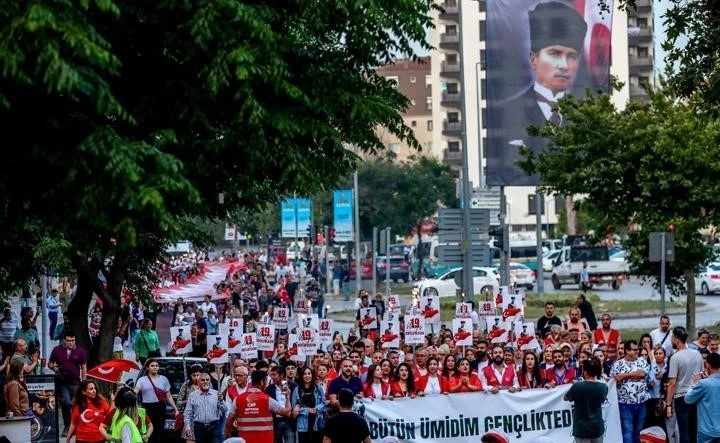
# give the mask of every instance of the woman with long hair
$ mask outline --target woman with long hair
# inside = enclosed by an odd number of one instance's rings
[[[138,419],[137,408],[137,396],[131,389],[121,389],[115,397],[115,408],[116,412],[113,417],[110,426],[110,431],[109,440],[114,443],[139,443],[143,441],[142,437],[139,430],[135,424]]]
[[[422,396],[426,395],[447,394],[448,390],[447,383],[441,375],[439,369],[439,363],[438,359],[434,357],[429,357],[426,363],[427,374],[419,378],[417,387],[418,395]]]
[[[291,405],[293,405],[292,416],[296,419],[298,443],[320,443],[323,438],[321,429],[325,426],[322,420],[325,406],[323,392],[316,384],[314,371],[308,367],[304,367],[301,372],[298,385],[294,388],[291,398]]]
[[[538,363],[536,354],[531,350],[524,352],[522,365],[518,375],[518,379],[521,389],[529,389],[540,388],[544,386],[544,381],[543,374]]]
[[[390,383],[383,379],[383,369],[380,364],[377,365],[373,364],[369,366],[367,373],[367,379],[364,386],[363,394],[365,398],[382,399],[392,399]]]
[[[31,416],[32,412],[30,408],[29,399],[29,394],[24,379],[23,369],[25,364],[22,359],[15,359],[10,362],[7,376],[5,380],[4,391],[4,397],[7,412],[12,412],[14,416]]]
[[[177,406],[179,410],[184,410],[189,397],[192,392],[196,390],[200,390],[200,377],[205,371],[202,365],[198,364],[193,364],[190,368],[190,379],[184,382],[179,391],[177,399]],[[194,440],[193,429],[183,431],[183,438],[190,440]]]
[[[393,372],[392,363],[387,359],[382,359],[378,365],[381,369],[382,375],[382,381],[389,384],[391,380]]]
[[[100,432],[100,426],[108,415],[111,409],[109,402],[101,395],[98,392],[96,383],[91,380],[84,380],[79,384],[78,388],[75,392],[72,403],[71,420],[67,436],[66,442],[69,443],[74,435],[76,443],[99,443],[105,441]]]
[[[482,391],[483,389],[482,383],[478,376],[470,372],[470,362],[465,358],[461,358],[457,364],[457,376],[449,381],[448,390],[451,393],[466,392],[473,392]]]
[[[391,386],[391,392],[394,397],[407,397],[414,398],[416,394],[413,372],[410,366],[406,363],[400,363],[396,369]]]
[[[456,377],[457,373],[457,366],[456,361],[454,356],[450,355],[446,355],[443,361],[443,365],[441,375],[445,380],[443,381],[447,384]]]

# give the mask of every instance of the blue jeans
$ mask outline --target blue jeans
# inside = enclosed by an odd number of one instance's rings
[[[674,406],[674,412],[676,415],[678,427],[678,431],[680,443],[697,443],[697,410],[695,404],[686,404],[684,398],[685,397],[678,397],[673,400]]]
[[[634,404],[629,404],[619,403],[619,411],[621,426],[623,437],[623,443],[639,443],[639,435],[643,428],[646,415],[646,403]]]
[[[274,443],[296,443],[296,431],[294,428],[294,423],[288,420],[278,421],[276,420],[274,423]]]
[[[78,384],[58,383],[59,399],[64,427],[69,429],[70,425],[72,405],[72,399],[78,387]]]
[[[220,443],[224,441],[224,429],[226,422],[226,415],[224,414],[220,416],[218,424],[213,441],[213,442],[217,442]]]
[[[53,333],[54,335],[58,320],[58,312],[56,311],[54,312],[48,312],[48,317],[50,321],[49,326],[49,330],[52,335]]]

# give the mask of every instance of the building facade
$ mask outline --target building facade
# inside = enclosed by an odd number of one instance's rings
[[[408,109],[402,114],[405,124],[413,130],[416,138],[422,147],[421,153],[412,148],[405,142],[400,140],[384,128],[378,127],[377,133],[388,151],[394,153],[398,161],[403,161],[412,155],[433,155],[433,134],[434,128],[432,110],[432,94],[431,61],[429,57],[421,57],[416,61],[405,59],[398,60],[393,64],[382,66],[377,70],[378,74],[395,82],[397,88],[411,101]]]
[[[436,48],[431,54],[432,119],[435,123],[432,138],[432,151],[435,156],[460,171],[463,157],[463,149],[468,149],[469,167],[469,177],[474,188],[485,186],[484,180],[486,165],[483,154],[486,136],[485,114],[486,104],[485,38],[486,0],[439,0],[444,12],[435,12],[435,27],[430,33],[432,46]],[[618,107],[624,106],[630,98],[631,90],[637,92],[637,88],[632,87],[631,69],[636,73],[638,82],[647,80],[638,67],[630,68],[628,23],[652,26],[651,20],[645,23],[639,14],[648,13],[643,5],[650,0],[638,0],[638,16],[632,19],[625,11],[614,10],[612,19],[611,58],[611,73],[625,84],[623,89],[613,94],[613,100]],[[506,187],[507,213],[506,221],[514,232],[535,232],[536,222],[535,187]],[[553,232],[560,213],[565,207],[565,199],[547,195],[541,202],[542,231]],[[645,64],[648,57],[641,58],[636,54],[645,54],[645,31],[638,33],[633,60]],[[462,126],[464,120],[468,147],[463,146]],[[462,115],[463,99],[466,115]]]
[[[637,0],[635,10],[628,9],[627,15],[628,29],[628,53],[629,75],[630,100],[646,100],[649,96],[643,88],[645,84],[653,87],[655,74],[654,27],[654,17],[652,0]]]

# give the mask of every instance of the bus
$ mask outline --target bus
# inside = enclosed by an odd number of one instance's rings
[[[537,272],[538,261],[537,252],[537,241],[534,239],[517,239],[510,241],[510,262],[520,263]],[[496,248],[493,248],[493,264],[499,266],[500,262],[500,250]],[[550,249],[544,245],[542,246],[543,253]]]

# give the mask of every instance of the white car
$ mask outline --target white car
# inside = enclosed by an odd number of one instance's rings
[[[509,263],[509,271],[511,282],[517,287],[523,287],[530,291],[532,290],[536,282],[536,272],[525,265],[520,263]]]
[[[552,272],[554,262],[560,253],[560,250],[554,250],[548,252],[543,255],[542,261],[543,271],[548,272]]]
[[[696,291],[704,295],[708,295],[716,292],[720,292],[720,262],[714,262],[716,263],[711,263],[706,266],[700,266],[694,278]]]
[[[455,282],[456,274],[463,270],[461,267],[456,267],[436,278],[429,279],[425,279],[415,283],[414,287],[417,291],[418,295],[425,296],[456,297],[456,291],[461,288]],[[499,276],[494,268],[484,267],[473,267],[473,276],[474,294],[481,293],[495,293],[499,287]]]

